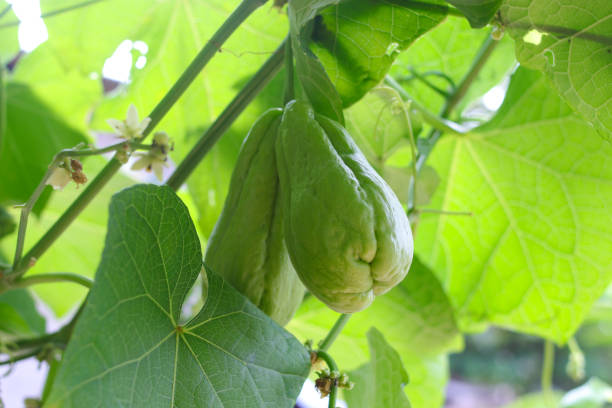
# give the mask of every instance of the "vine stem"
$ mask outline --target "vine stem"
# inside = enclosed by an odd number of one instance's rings
[[[424,121],[437,130],[443,132],[455,134],[464,134],[468,131],[466,128],[459,124],[438,116],[432,113],[426,108],[409,95],[407,91],[393,78],[389,75],[387,75],[384,80],[386,84],[390,86],[394,89],[401,95],[403,99],[408,101],[411,103],[410,107],[413,108],[422,114]]]
[[[331,372],[335,372],[339,373],[338,367],[332,357],[326,352],[322,350],[317,350],[316,352],[318,357],[325,361],[330,371]],[[336,408],[336,404],[338,388],[335,383],[331,388],[329,396],[329,403],[328,408]],[[342,316],[347,316],[346,314]]]
[[[155,107],[149,116],[151,121],[139,141],[147,137],[193,81],[227,39],[256,9],[265,4],[265,0],[243,0],[240,4],[205,45],[168,92]],[[30,261],[38,259],[68,227],[121,167],[121,162],[114,157],[87,186],[81,194],[65,211],[53,225],[14,267],[12,273],[16,277],[20,277],[27,271]]]
[[[285,51],[285,69],[286,73],[285,80],[284,104],[286,104],[291,100],[295,99],[295,91],[293,58],[292,45],[288,38],[285,43],[286,48]]]
[[[552,394],[552,387],[554,368],[554,361],[555,351],[553,342],[547,339],[544,344],[544,351],[542,369],[541,378],[541,382],[542,392],[546,394]]]
[[[440,114],[441,119],[446,119],[463,98],[491,55],[498,43],[489,34],[482,44],[470,67],[458,86],[457,85],[446,100],[445,104]],[[444,132],[431,124],[435,128],[431,131],[419,152],[416,159],[416,166],[417,173],[421,171],[435,145],[439,140]],[[410,180],[409,191],[410,198],[415,187],[416,178]],[[403,97],[409,96],[400,84],[396,84],[404,91],[398,90]],[[415,209],[409,207],[407,212],[411,213]],[[413,107],[418,108],[413,103]],[[427,120],[426,115],[423,119]],[[455,123],[453,122],[444,122],[447,123]]]
[[[2,141],[5,135],[6,127],[7,114],[6,113],[6,98],[5,75],[6,68],[3,61],[0,58],[0,155],[2,151],[3,142]]]
[[[322,351],[324,352],[328,350],[336,339],[350,318],[352,314],[341,314],[325,338],[320,342],[318,351]]]
[[[38,284],[45,283],[66,282],[70,282],[78,284],[87,288],[92,288],[93,282],[91,279],[84,276],[72,273],[62,272],[58,272],[56,273],[45,273],[26,277],[19,280],[10,286],[10,288],[22,288]]]
[[[41,181],[25,204],[21,206],[21,213],[15,254],[13,267],[16,268],[21,259],[22,252],[24,247],[29,215],[47,184],[47,183],[53,172],[64,160],[68,158],[98,155],[109,152],[130,149],[148,149],[151,147],[138,143],[125,141],[100,149],[65,149],[56,154],[53,159]]]
[[[174,190],[178,190],[201,161],[219,139],[255,97],[268,83],[278,72],[283,64],[287,40],[285,40],[276,50],[242,89],[206,131],[165,183]]]

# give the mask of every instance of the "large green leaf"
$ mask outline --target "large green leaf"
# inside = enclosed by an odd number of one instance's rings
[[[471,26],[475,28],[481,28],[488,24],[499,8],[503,1],[504,0],[446,0],[451,4],[458,8],[467,18],[469,21]]]
[[[439,74],[445,74],[456,86],[468,71],[473,60],[482,44],[490,34],[488,30],[475,30],[471,28],[465,19],[453,18],[449,17],[446,21],[418,40],[407,50],[399,55],[391,70],[392,75],[399,80],[411,96],[423,104],[432,112],[438,112],[444,104],[445,98],[424,83],[413,76],[413,70],[442,91],[449,91],[449,81]],[[498,44],[457,108],[456,112],[462,112],[467,105],[481,96],[500,81],[509,71],[516,61],[513,52],[513,41],[506,35]]]
[[[34,300],[29,292],[25,289],[16,289],[0,294],[0,346],[7,342],[19,337],[33,337],[45,333],[45,320],[37,311]]]
[[[410,408],[410,404],[403,390],[404,386],[409,382],[409,377],[402,363],[400,355],[386,342],[384,337],[378,330],[373,327],[366,333],[370,351],[370,362],[349,373],[349,378],[355,385],[352,390],[344,392],[344,397],[351,408],[369,408],[373,407],[390,408]]]
[[[473,216],[422,215],[416,242],[417,253],[429,264],[441,279],[458,313],[461,327],[470,331],[482,324],[491,323],[542,336],[563,343],[574,333],[592,304],[608,286],[612,277],[612,213],[609,206],[612,201],[612,169],[608,164],[612,147],[570,109],[550,88],[545,78],[536,71],[519,68],[512,78],[504,104],[490,123],[465,136],[444,136],[433,152],[430,163],[441,176],[442,182],[432,201],[432,207],[450,211],[470,211]]]
[[[377,298],[369,308],[353,315],[330,350],[342,370],[352,369],[368,361],[366,332],[373,325],[382,332],[388,342],[401,356],[412,380],[405,390],[415,408],[428,408],[439,406],[443,399],[443,386],[447,377],[446,356],[440,353],[457,350],[462,346],[460,337],[454,320],[452,308],[438,281],[430,271],[415,258],[406,279],[390,292]],[[293,320],[286,327],[302,340],[312,339],[317,341],[325,336],[339,315],[312,296],[301,306]]]
[[[0,150],[0,172],[2,179],[0,186],[0,204],[12,204],[25,202],[40,182],[55,154],[62,149],[70,148],[85,140],[84,136],[67,125],[61,118],[56,115],[50,107],[44,104],[33,94],[28,86],[20,83],[8,82],[6,90],[7,127]]]
[[[76,326],[47,404],[48,407],[103,406],[128,405],[134,407],[226,407],[292,407],[309,370],[308,354],[302,345],[212,272],[207,270],[208,292],[206,303],[197,316],[185,324],[179,321],[182,303],[202,268],[202,254],[194,226],[185,207],[170,188],[148,185],[140,185],[121,191],[111,200],[108,232],[101,262],[87,304]]]
[[[374,2],[370,0],[345,0],[323,10],[315,21],[311,37],[311,48],[320,60],[341,97],[344,109],[358,100],[370,89],[377,85],[383,79],[399,52],[405,50],[419,37],[442,21],[446,16],[447,8],[441,1],[431,0],[422,3],[393,1],[385,2]]]
[[[544,71],[551,78],[557,90],[571,107],[578,112],[597,129],[608,136],[612,134],[612,3],[608,0],[591,0],[587,1],[567,0],[507,0],[501,8],[502,22],[516,42],[516,56],[524,66]]]

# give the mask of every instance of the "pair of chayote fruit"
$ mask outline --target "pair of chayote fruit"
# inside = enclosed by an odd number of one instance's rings
[[[304,287],[334,310],[344,313],[354,313],[370,305],[376,295],[383,294],[399,283],[408,272],[413,257],[413,241],[408,219],[400,203],[391,189],[369,164],[348,133],[339,123],[315,113],[307,102],[291,101],[284,110],[272,109],[263,114],[253,126],[243,143],[233,175],[224,208],[209,240],[205,263],[224,278],[282,326],[292,318],[303,297]]]

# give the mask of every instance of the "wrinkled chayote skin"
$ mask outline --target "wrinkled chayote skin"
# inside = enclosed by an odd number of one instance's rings
[[[221,276],[279,324],[284,326],[292,317],[303,298],[305,289],[290,262],[283,235],[280,201],[278,195],[278,179],[275,154],[275,143],[282,113],[281,109],[272,109],[263,114],[253,126],[243,143],[231,180],[228,194],[221,214],[209,239],[204,262],[208,267]]]
[[[376,295],[383,294],[399,283],[407,275],[413,256],[413,240],[409,222],[401,205],[391,189],[369,164],[345,129],[337,122],[315,114],[306,102],[292,101],[285,108],[279,130],[276,148],[282,202],[285,237],[292,263],[306,288],[335,311],[346,313],[357,312],[369,306]]]

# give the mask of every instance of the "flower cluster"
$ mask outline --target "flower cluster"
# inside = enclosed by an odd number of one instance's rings
[[[162,181],[163,173],[163,167],[167,167],[168,153],[173,150],[173,144],[170,140],[166,132],[156,132],[153,137],[153,142],[149,151],[136,153],[135,156],[139,157],[137,161],[132,166],[132,170],[146,169],[148,172],[153,171],[158,180]]]
[[[111,119],[107,119],[107,123],[114,129],[118,137],[128,140],[137,139],[141,137],[151,121],[150,117],[146,117],[140,122],[136,107],[132,104],[128,108],[126,119],[125,120]]]
[[[74,181],[78,185],[87,183],[87,178],[83,171],[83,167],[80,161],[76,159],[67,158],[62,161],[52,172],[45,184],[51,185],[56,190],[62,190],[70,181]]]
[[[326,368],[317,372],[318,377],[315,381],[315,386],[321,395],[321,398],[324,398],[330,394],[333,387],[345,388],[349,390],[354,387],[354,383],[349,381],[349,376],[345,373],[341,373],[337,371],[331,371]]]

